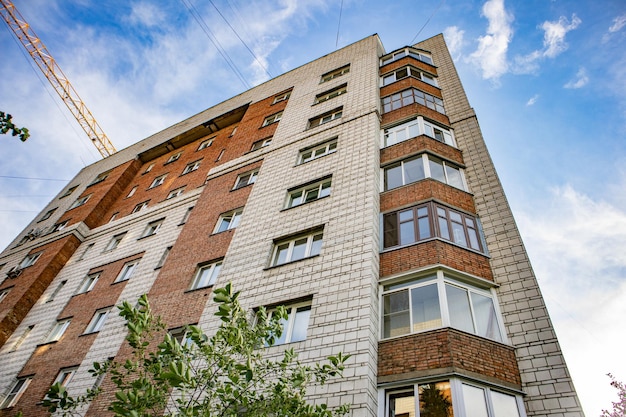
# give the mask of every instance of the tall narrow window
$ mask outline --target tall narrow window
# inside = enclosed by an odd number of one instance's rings
[[[172,246],[168,246],[164,251],[155,268],[156,269],[161,268],[164,264],[172,248]]]
[[[23,378],[18,378],[7,395],[4,400],[0,405],[0,409],[8,408],[14,406],[19,400],[28,387],[33,377],[21,377]]]
[[[86,329],[84,333],[85,334],[93,333],[98,332],[102,329],[105,323],[108,314],[110,310],[110,308],[105,309],[97,310],[93,317]]]
[[[243,210],[243,208],[239,208],[222,214],[219,218],[215,228],[214,233],[219,233],[228,230],[233,229],[237,227],[240,221]]]
[[[133,196],[136,191],[138,187],[139,186],[134,186],[129,192],[126,198],[129,198]]]
[[[271,115],[265,118],[262,127],[268,126],[268,125],[279,122],[281,120],[283,113],[282,111],[279,112]]]
[[[12,288],[8,288],[6,289],[0,290],[0,302],[2,302],[6,297],[9,293],[11,289]]]
[[[108,244],[105,249],[105,251],[110,251],[118,247],[121,242],[126,234],[126,232],[124,232],[114,236]],[[91,248],[91,244],[85,251],[85,253]],[[84,256],[80,258],[82,259]]]
[[[54,290],[47,298],[45,302],[47,303],[53,301],[61,290],[65,285],[67,282],[67,280],[63,280],[58,284]]]
[[[193,207],[189,207],[183,216],[179,225],[181,225],[185,224],[188,220],[194,207],[192,206]]]
[[[9,352],[13,352],[17,350],[23,343],[34,327],[34,325],[31,325],[24,329],[24,330],[17,340],[15,342],[11,348]]]
[[[139,260],[135,260],[124,264],[120,273],[114,281],[115,283],[125,281],[130,279],[136,268],[138,266]]]
[[[167,174],[165,174],[157,177],[153,180],[149,188],[154,188],[163,184]]]
[[[206,264],[199,265],[193,279],[190,289],[195,289],[209,287],[213,285],[216,281],[222,266],[222,260]]]
[[[285,306],[288,315],[287,320],[282,320],[282,335],[275,341],[275,345],[298,342],[306,339],[311,310],[311,300]]]
[[[160,219],[149,223],[142,234],[141,237],[142,238],[150,236],[155,235],[161,227],[163,223],[164,219]]]
[[[63,320],[57,321],[45,339],[43,343],[48,343],[58,341],[63,335],[66,330],[70,325],[71,319],[68,318]]]
[[[54,381],[52,385],[59,383],[61,387],[67,387],[73,378],[78,369],[78,366],[74,367],[62,369],[61,369]]]
[[[250,171],[243,174],[240,174],[237,179],[233,188],[235,190],[255,183],[258,175],[258,169],[256,170]]]
[[[100,274],[99,271],[98,273],[94,273],[87,275],[81,284],[76,293],[76,294],[80,294],[88,292],[92,290],[95,286],[99,278]]]

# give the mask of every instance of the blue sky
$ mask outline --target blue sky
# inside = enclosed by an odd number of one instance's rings
[[[117,149],[122,148],[268,79],[335,50],[377,32],[388,51],[444,32],[471,104],[475,107],[483,133],[521,231],[587,416],[597,416],[617,398],[605,374],[609,372],[626,381],[624,318],[626,314],[626,54],[626,3],[622,0],[523,0],[392,1],[342,0],[187,0],[139,1],[51,0],[14,0],[16,6],[48,48]],[[82,167],[98,160],[100,156],[48,84],[36,70],[6,28],[0,31],[0,109],[11,113],[17,126],[29,126],[32,136],[25,144],[9,136],[0,136],[0,247],[5,247]],[[206,33],[218,41],[245,82],[226,63]],[[190,7],[201,15],[205,28],[190,15]],[[228,25],[236,30],[245,47]],[[7,177],[39,178],[30,180]]]

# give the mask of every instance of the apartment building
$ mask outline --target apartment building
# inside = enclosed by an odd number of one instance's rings
[[[530,263],[478,125],[441,34],[414,45],[386,52],[375,34],[268,81],[82,169],[0,256],[0,416],[13,416],[21,409],[29,416],[46,415],[38,404],[56,380],[76,395],[98,383],[86,372],[93,362],[124,355],[125,327],[114,306],[147,293],[152,305],[173,332],[188,324],[198,324],[209,332],[217,325],[211,289],[232,281],[245,308],[285,304],[290,316],[280,343],[265,350],[276,357],[288,344],[305,361],[317,361],[339,351],[352,354],[343,377],[313,391],[311,401],[322,399],[332,404],[351,403],[351,416],[448,416],[467,417],[584,416]],[[105,401],[95,401],[84,413],[88,416],[107,415]]]

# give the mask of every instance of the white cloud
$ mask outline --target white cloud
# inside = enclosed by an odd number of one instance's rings
[[[626,364],[623,360],[623,347],[626,343],[626,333],[621,330],[626,312],[626,212],[622,206],[605,200],[594,199],[567,185],[552,190],[552,200],[534,200],[531,207],[515,214],[548,307],[580,399],[588,415],[600,415],[601,409],[609,406],[613,396],[606,373],[612,372],[622,379],[626,379]],[[626,184],[623,178],[616,188],[623,190]]]
[[[608,31],[612,33],[616,32],[620,30],[625,26],[626,26],[626,14],[623,14],[613,19],[613,25],[609,27]]]
[[[589,81],[589,77],[588,76],[585,68],[581,67],[577,73],[575,78],[564,85],[564,88],[572,89],[576,89],[581,88],[586,85]]]
[[[165,22],[165,14],[162,8],[152,3],[136,2],[131,5],[131,13],[128,19],[130,23],[143,25],[148,27],[152,27],[160,25]]]
[[[450,54],[455,61],[459,59],[464,42],[464,35],[465,31],[461,30],[456,26],[446,27],[443,31],[444,37],[449,50]]]
[[[565,37],[568,32],[577,28],[583,21],[574,14],[572,16],[571,23],[566,17],[561,16],[557,22],[551,22],[547,21],[542,24],[541,28],[545,31],[544,36],[544,50],[543,55],[548,57],[553,58],[565,51],[569,47],[565,41]]]
[[[539,98],[540,97],[539,94],[536,94],[528,100],[526,104],[526,106],[531,106],[535,104]]]
[[[486,35],[479,37],[477,50],[469,56],[469,61],[478,66],[482,71],[482,75],[483,79],[490,79],[496,81],[501,76],[507,72],[509,68],[506,55],[509,44],[513,36],[513,31],[511,25],[514,17],[504,8],[504,0],[488,0],[483,6],[482,11],[482,15],[488,19],[489,23]]]

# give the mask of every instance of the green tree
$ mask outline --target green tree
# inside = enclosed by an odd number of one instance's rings
[[[329,378],[341,376],[348,355],[339,354],[328,357],[328,363],[309,366],[301,363],[292,349],[286,349],[279,360],[268,359],[263,354],[264,346],[272,346],[282,332],[281,320],[288,318],[284,307],[279,307],[270,314],[262,307],[256,311],[253,324],[238,300],[239,292],[234,292],[229,284],[214,291],[214,299],[218,305],[217,315],[222,321],[215,334],[209,338],[198,326],[188,326],[186,336],[181,342],[167,333],[155,349],[153,344],[163,334],[165,327],[160,318],[152,314],[147,296],[141,296],[135,308],[125,301],[119,308],[128,330],[127,340],[132,350],[132,356],[123,362],[94,363],[90,373],[96,377],[109,374],[115,387],[115,398],[108,406],[119,417],[178,416],[217,416],[328,417],[345,415],[350,407],[345,404],[332,409],[325,404],[312,405],[305,401],[306,387],[313,383],[324,384]],[[43,404],[51,413],[57,412],[64,416],[77,415],[79,407],[90,402],[100,394],[100,389],[88,390],[84,396],[72,398],[62,386],[56,384],[51,387]]]
[[[30,135],[28,129],[24,127],[20,128],[16,127],[16,126],[12,121],[12,115],[4,113],[5,112],[0,111],[0,133],[5,134],[11,131],[12,136],[19,136],[21,141],[26,141]]]

